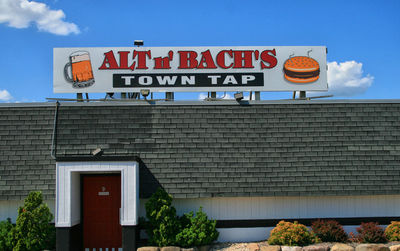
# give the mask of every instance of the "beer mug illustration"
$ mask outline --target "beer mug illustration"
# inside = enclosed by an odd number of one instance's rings
[[[72,53],[69,57],[69,62],[65,65],[64,70],[64,75],[66,80],[72,84],[74,88],[84,88],[93,85],[95,81],[93,75],[90,58],[89,52],[85,51],[77,51]],[[71,68],[71,70],[68,69]]]

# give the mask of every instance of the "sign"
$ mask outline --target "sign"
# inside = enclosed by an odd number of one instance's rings
[[[82,93],[111,92],[138,92],[143,89],[148,89],[153,92],[188,92],[233,91],[328,91],[327,80],[326,46],[263,46],[261,47],[121,47],[113,48],[105,47],[83,48],[54,48],[54,54],[53,77],[55,93]]]
[[[98,196],[109,196],[109,192],[107,190],[106,192],[106,187],[102,186],[102,191],[98,192]]]

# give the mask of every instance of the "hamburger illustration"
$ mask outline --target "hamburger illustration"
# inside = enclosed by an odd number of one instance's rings
[[[284,64],[284,69],[283,67],[284,75],[285,79],[291,82],[298,83],[310,83],[318,80],[320,72],[320,68],[318,62],[312,58],[308,56],[295,56],[297,57],[292,57],[287,60]]]

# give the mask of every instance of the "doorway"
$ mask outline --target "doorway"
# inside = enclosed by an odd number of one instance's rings
[[[111,175],[105,175],[97,174],[95,175],[82,175],[82,184],[83,194],[82,198],[83,238],[83,242],[84,250],[119,250],[122,246],[122,227],[120,223],[121,193],[121,177],[119,174]]]

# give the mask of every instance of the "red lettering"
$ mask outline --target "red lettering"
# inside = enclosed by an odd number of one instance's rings
[[[168,57],[163,57],[165,58],[159,57],[155,58],[154,59],[154,64],[155,62],[154,69],[171,69],[169,62],[169,61]]]
[[[147,57],[147,58],[151,59],[151,51],[138,51],[134,50],[133,55],[133,60],[137,55],[137,65],[136,69],[148,69],[147,64],[146,55]]]
[[[154,58],[154,60],[155,64],[154,69],[171,69],[170,64],[170,62],[173,58],[173,51],[169,51],[169,52],[167,57],[160,57]]]
[[[224,69],[227,69],[232,67],[233,66],[233,62],[228,66],[226,66],[225,57],[226,52],[231,58],[233,57],[233,53],[232,50],[221,50],[217,55],[216,59],[218,66]]]
[[[209,69],[213,69],[217,68],[213,60],[212,56],[210,52],[210,50],[208,50],[201,53],[202,54],[202,58],[201,58],[199,63],[197,67],[199,69],[205,69],[203,68]]]
[[[136,61],[134,61],[129,68],[130,69],[133,71],[134,70],[136,65]]]
[[[129,69],[128,64],[128,54],[131,52],[127,51],[120,51],[118,52],[120,60],[119,67],[121,69]]]
[[[234,64],[233,68],[254,68],[252,60],[252,57],[253,51],[234,51]]]
[[[178,51],[178,52],[180,56],[180,64],[178,68],[181,69],[193,69],[197,67],[198,63],[198,62],[196,59],[198,54],[194,51]]]
[[[260,58],[264,62],[260,62],[261,69],[270,68],[272,68],[276,66],[277,64],[276,53],[275,49],[271,50],[266,50],[261,53]],[[264,64],[265,61],[268,65]]]
[[[110,51],[106,53],[104,53],[105,57],[103,63],[103,64],[98,68],[102,70],[107,69],[117,69],[119,68],[113,52],[114,51]]]

